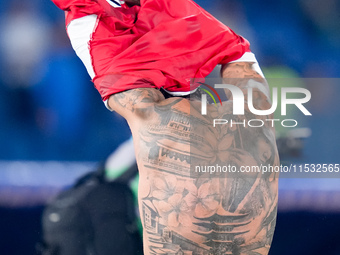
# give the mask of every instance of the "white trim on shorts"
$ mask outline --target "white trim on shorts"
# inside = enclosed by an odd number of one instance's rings
[[[108,100],[103,101],[103,102],[105,106],[109,111],[113,112],[114,110],[110,108],[110,106],[108,104],[109,99],[106,99]],[[108,97],[110,98],[112,96]]]
[[[196,92],[197,88],[191,91],[183,91],[185,92],[175,91],[176,92],[169,91],[163,88],[163,90],[167,92],[169,94],[176,97],[177,96],[186,96],[195,92]]]
[[[250,52],[245,52],[239,59],[232,61],[228,62],[230,63],[243,62],[257,62],[257,61],[255,57],[254,53]]]
[[[69,24],[67,28],[67,32],[71,42],[72,47],[85,66],[92,80],[95,76],[94,69],[92,63],[92,58],[90,54],[89,42],[90,42],[93,33],[97,25],[97,14],[93,14],[89,15],[76,19],[72,20]]]

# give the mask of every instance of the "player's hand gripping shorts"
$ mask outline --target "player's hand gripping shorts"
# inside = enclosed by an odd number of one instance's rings
[[[191,0],[141,0],[141,6],[129,6],[114,1],[110,4],[104,0],[52,0],[58,7],[66,11],[66,19],[67,31],[74,49],[85,65],[96,87],[105,102],[112,94],[140,87],[147,87],[162,88],[177,95],[190,93],[190,79],[195,78],[204,78],[212,71],[217,64],[224,64],[235,61],[247,61],[256,62],[254,55],[250,51],[248,41],[237,35],[229,28],[217,20]]]

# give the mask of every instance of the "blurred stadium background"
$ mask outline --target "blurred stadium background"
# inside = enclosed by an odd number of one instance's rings
[[[40,216],[46,202],[62,189],[69,186],[85,172],[92,170],[123,142],[131,136],[128,127],[122,118],[106,110],[80,61],[73,52],[64,29],[64,14],[49,1],[32,0],[28,1],[11,0],[1,1],[0,16],[0,166],[0,255],[33,255],[35,243],[41,238]],[[340,0],[213,0],[207,1],[195,0],[201,5],[234,30],[248,39],[266,76],[270,78],[327,78],[327,87],[319,80],[305,84],[314,97],[310,107],[313,117],[303,124],[313,132],[296,151],[288,150],[281,157],[286,162],[339,163],[340,152],[338,127],[340,123],[339,77],[340,65]],[[279,212],[276,233],[270,255],[340,255],[340,178],[328,179],[323,178],[299,179],[280,179]]]

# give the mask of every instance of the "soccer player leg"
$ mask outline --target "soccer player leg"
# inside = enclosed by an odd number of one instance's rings
[[[244,112],[236,115],[230,114],[229,119],[231,123],[234,119],[234,127],[232,123],[230,128],[237,131],[239,138],[234,141],[235,150],[231,160],[241,170],[239,176],[234,180],[247,178],[251,176],[256,177],[253,182],[248,182],[251,186],[246,196],[252,201],[252,205],[246,205],[245,201],[242,202],[243,211],[252,214],[252,227],[249,232],[244,234],[248,243],[248,247],[256,247],[254,241],[263,246],[253,250],[260,254],[267,254],[270,247],[274,232],[276,219],[278,188],[278,173],[262,171],[261,167],[264,166],[271,169],[279,165],[279,161],[273,124],[268,120],[273,119],[273,115],[270,110],[272,105],[269,96],[269,87],[256,61],[241,59],[241,61],[237,61],[224,65],[221,71],[224,83],[234,86],[234,91],[231,91],[230,87],[224,89],[228,99],[226,103],[235,109],[237,100],[242,99]],[[236,96],[236,91],[243,92]],[[258,114],[259,110],[263,112],[263,115]],[[248,189],[244,186],[244,193]]]
[[[191,229],[193,218],[194,197],[197,192],[194,181],[190,176],[190,154],[189,143],[190,124],[189,120],[190,104],[189,100],[174,97],[165,100],[157,89],[134,89],[110,96],[109,103],[110,107],[121,114],[127,119],[133,135],[140,177],[139,188],[139,207],[144,230],[144,254],[187,254],[185,252],[193,252],[195,248],[187,246],[193,243],[202,251],[207,251],[209,247],[202,249],[198,247],[202,244],[202,238],[198,235],[190,237],[193,233]],[[175,127],[179,125],[189,128],[181,132]],[[190,201],[186,202],[184,198],[187,194]]]
[[[271,129],[262,127],[252,129],[246,128],[241,125],[214,130],[210,120],[216,112],[209,108],[206,118],[200,114],[200,102],[174,97],[165,100],[157,89],[134,89],[111,96],[109,101],[110,107],[117,111],[127,119],[133,134],[140,177],[139,190],[139,207],[144,230],[144,247],[146,255],[170,253],[179,254],[268,254],[275,226],[277,199],[277,177],[275,173],[264,174],[243,172],[219,175],[203,173],[192,175],[192,170],[198,159],[199,166],[231,166],[237,169],[265,164],[278,164],[278,160],[274,137]],[[217,110],[225,117],[233,119],[230,101]],[[249,79],[247,68],[243,66],[242,70]],[[243,83],[234,83],[238,86],[243,86]]]

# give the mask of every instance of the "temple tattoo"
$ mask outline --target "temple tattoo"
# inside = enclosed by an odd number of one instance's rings
[[[240,172],[242,166],[257,167],[264,165],[274,166],[279,164],[275,141],[274,130],[270,125],[256,128],[251,128],[240,125],[223,125],[214,128],[212,124],[214,118],[231,119],[238,123],[248,119],[260,118],[264,119],[269,116],[255,116],[247,110],[244,116],[236,116],[232,114],[232,103],[230,98],[221,105],[209,105],[208,114],[203,117],[200,113],[200,102],[179,98],[163,99],[161,94],[153,89],[139,89],[114,96],[117,104],[131,111],[142,113],[137,116],[142,116],[147,112],[150,117],[140,125],[130,124],[136,145],[136,152],[140,173],[139,204],[144,233],[145,254],[210,255],[268,255],[275,228],[277,205],[277,191],[278,177],[276,173]],[[245,90],[252,77],[260,83],[262,78],[251,72],[248,64],[238,63],[223,72],[225,79],[234,78],[237,71],[237,78],[247,78],[243,80],[233,80],[234,84]],[[210,171],[212,166],[231,166],[236,172]],[[269,101],[265,95],[261,95],[260,87],[258,108],[268,104],[261,104],[261,100]]]

